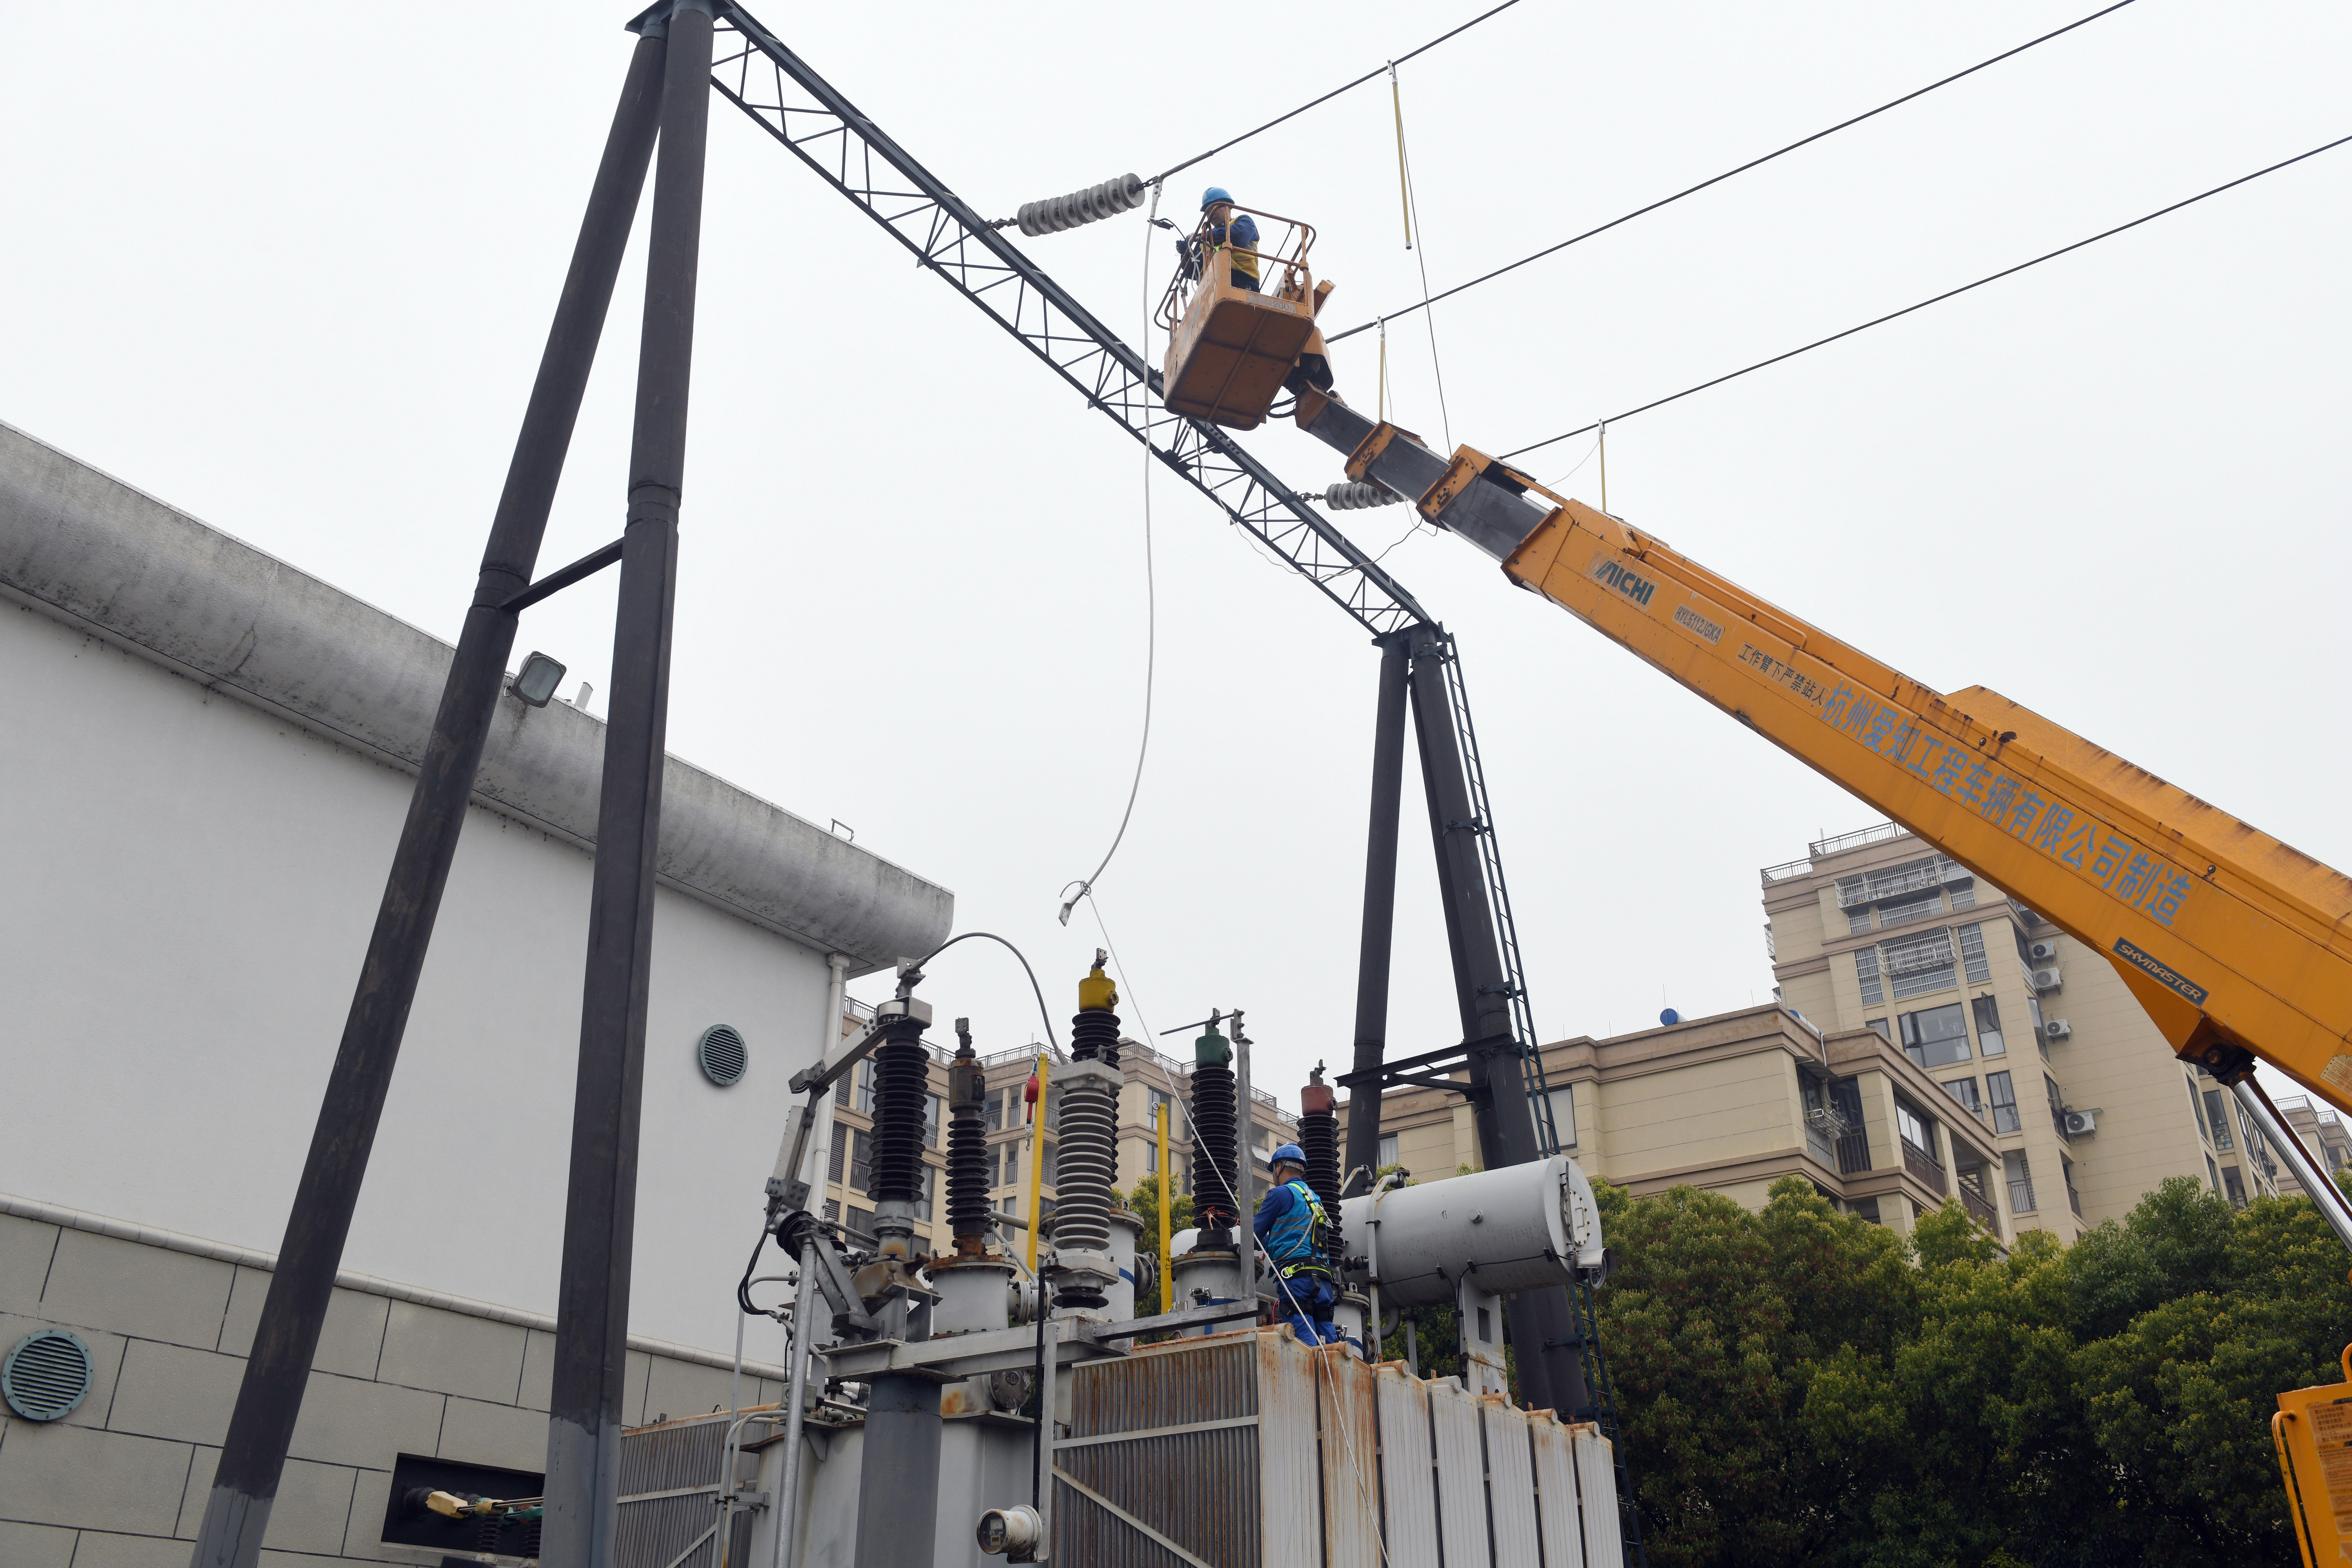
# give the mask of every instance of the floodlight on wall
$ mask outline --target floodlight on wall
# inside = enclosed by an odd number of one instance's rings
[[[553,695],[566,671],[565,665],[535,649],[529,655],[509,688],[511,693],[531,707],[544,707]]]

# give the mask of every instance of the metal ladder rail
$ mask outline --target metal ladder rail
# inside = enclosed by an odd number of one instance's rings
[[[1646,1551],[1643,1539],[1640,1511],[1633,1492],[1612,1379],[1598,1332],[1597,1308],[1591,1281],[1579,1278],[1570,1289],[1586,1368],[1592,1419],[1611,1443],[1626,1568],[1646,1568]]]
[[[722,0],[713,88],[905,246],[919,264],[945,279],[1053,368],[1087,400],[1223,509],[1230,519],[1306,577],[1375,637],[1431,618],[1402,585],[1219,427],[1168,412],[1158,400],[1158,373],[976,212],[889,138],[740,6]]]
[[[1441,654],[1445,669],[1447,696],[1465,766],[1486,889],[1500,946],[1513,1027],[1521,1059],[1521,1075],[1534,1111],[1539,1143],[1545,1155],[1558,1154],[1561,1149],[1537,1036],[1509,895],[1498,847],[1494,815],[1487,793],[1457,646],[1451,631],[1442,637]]]

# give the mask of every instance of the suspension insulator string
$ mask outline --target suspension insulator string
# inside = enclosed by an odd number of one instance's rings
[[[1024,236],[1034,237],[1060,232],[1111,217],[1142,205],[1147,185],[1139,175],[1131,173],[1079,190],[1023,205],[1014,218],[995,220],[990,226],[1000,228],[1017,226]]]

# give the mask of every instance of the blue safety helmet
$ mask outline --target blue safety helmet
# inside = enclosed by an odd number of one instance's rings
[[[1228,191],[1222,187],[1213,185],[1207,188],[1203,193],[1201,203],[1201,210],[1204,211],[1219,202],[1231,203],[1234,199]]]
[[[1297,1163],[1303,1169],[1307,1162],[1303,1151],[1299,1145],[1294,1142],[1288,1142],[1276,1147],[1268,1157],[1269,1166],[1286,1162]]]

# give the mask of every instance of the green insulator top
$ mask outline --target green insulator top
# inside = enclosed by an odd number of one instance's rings
[[[1232,1060],[1231,1043],[1213,1026],[1195,1040],[1196,1066],[1229,1066]]]

